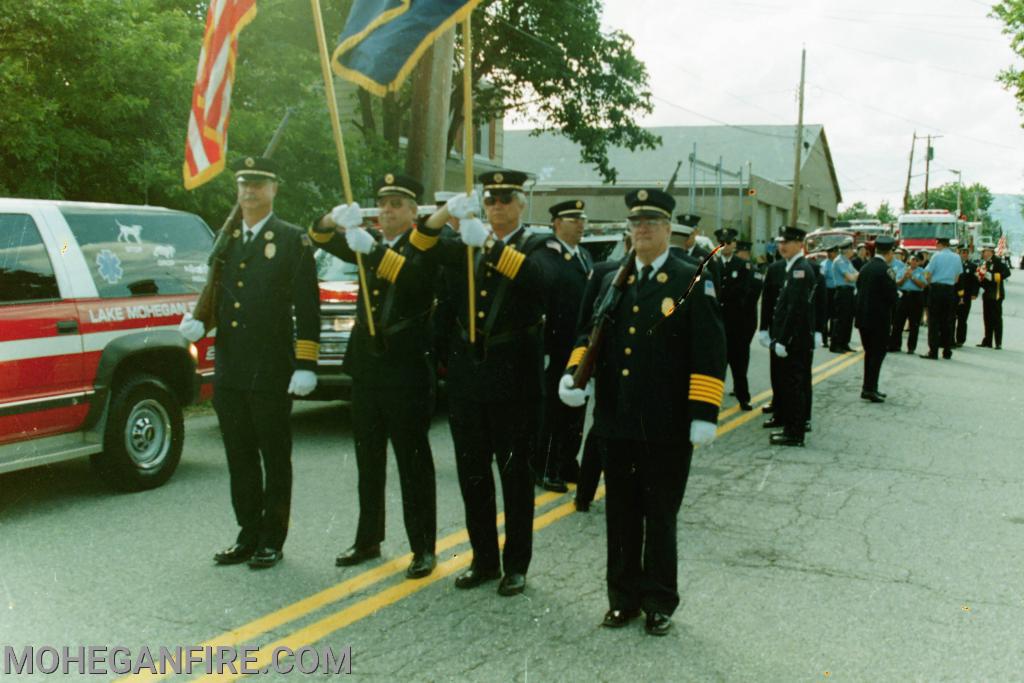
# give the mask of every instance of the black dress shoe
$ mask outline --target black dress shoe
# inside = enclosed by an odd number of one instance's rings
[[[994,348],[996,350],[1001,350],[1002,346],[997,344]]]
[[[859,350],[853,348],[848,345],[841,348],[844,353],[855,353]]]
[[[412,560],[405,573],[407,578],[412,579],[416,579],[423,578],[431,574],[437,564],[436,555],[431,552],[427,553],[415,553]]]
[[[908,349],[906,353],[910,355],[914,355],[916,351],[916,349]]]
[[[773,403],[769,403],[761,407],[762,413],[767,414],[772,414],[774,411],[774,407]]]
[[[976,345],[976,346],[980,348],[991,348],[991,344],[983,342]]]
[[[574,500],[574,504],[576,511],[581,512],[588,512],[590,508],[590,502],[578,499]]]
[[[952,358],[952,352],[950,351],[945,351],[947,352],[943,352],[942,357],[943,359],[947,359],[947,360]]]
[[[272,567],[283,559],[283,551],[279,549],[264,547],[256,551],[248,560],[248,566],[253,569],[263,569]]]
[[[804,436],[795,436],[783,433],[771,434],[770,441],[770,445],[776,445],[798,447],[804,447]]]
[[[220,565],[230,565],[239,564],[247,561],[253,554],[256,546],[244,545],[236,543],[228,548],[215,554],[213,560]]]
[[[544,477],[541,485],[544,490],[560,493],[564,493],[568,492],[568,487],[564,481],[556,477]]]
[[[602,627],[613,628],[620,628],[625,626],[634,619],[640,616],[640,610],[636,609],[622,610],[612,609],[607,611],[601,624]]]
[[[920,354],[921,359],[922,358],[936,360],[938,359],[938,354],[927,353],[925,354]]]
[[[525,574],[515,573],[508,573],[500,581],[497,591],[499,595],[506,596],[513,596],[523,593],[526,585],[526,578]]]
[[[862,399],[867,400],[874,403],[884,403],[884,398],[876,392],[872,391],[862,391],[861,396]]]
[[[379,543],[375,545],[364,547],[353,546],[340,554],[336,558],[335,565],[340,567],[345,566],[353,566],[369,560],[379,558],[381,554]]]
[[[762,426],[766,429],[778,428],[784,426],[782,421],[773,416],[764,422]]]
[[[752,405],[748,402],[741,402],[740,401],[739,406],[742,411],[752,411],[753,409]]]
[[[805,433],[809,433],[812,432],[812,425],[810,421],[809,421],[805,423]]]
[[[669,615],[658,612],[651,612],[646,615],[645,628],[646,632],[650,635],[659,636],[664,636],[668,634],[672,627],[672,621]]]
[[[474,588],[486,582],[498,579],[502,575],[498,569],[488,570],[479,570],[472,566],[455,579],[455,587],[459,589],[469,589]]]
[[[883,398],[887,398],[887,394],[876,390],[875,393]]]

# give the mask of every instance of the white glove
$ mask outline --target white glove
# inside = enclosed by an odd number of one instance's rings
[[[317,382],[317,376],[313,371],[307,370],[295,370],[290,381],[287,393],[302,397],[309,394],[316,388]]]
[[[819,349],[823,348],[824,344],[823,336],[821,332],[814,332],[814,348]]]
[[[771,342],[769,333],[767,330],[763,330],[758,333],[758,343],[765,348],[769,348]]]
[[[551,355],[545,354],[543,367],[545,371],[547,370],[550,364],[550,356]]]
[[[360,227],[363,222],[362,212],[358,203],[354,202],[350,204],[342,204],[335,207],[331,212],[331,217],[335,224],[346,229]]]
[[[480,215],[479,205],[480,207],[479,199],[475,190],[468,194],[460,193],[447,200],[446,207],[450,215],[461,220],[463,220],[475,215]]]
[[[178,328],[180,333],[190,342],[197,342],[205,336],[205,327],[203,323],[193,318],[192,313],[186,313],[180,322]]]
[[[582,407],[585,403],[589,394],[590,396],[589,385],[587,389],[579,389],[574,387],[572,376],[567,374],[562,377],[559,384],[558,394],[561,401],[568,406],[573,407]]]
[[[369,254],[375,245],[375,241],[370,233],[365,229],[361,227],[346,227],[344,235],[348,246],[352,251],[362,254]]]
[[[693,445],[704,445],[713,441],[717,434],[717,425],[708,421],[698,420],[691,421],[690,440]]]
[[[779,358],[786,358],[788,355],[788,353],[785,346],[778,342],[772,342],[771,346],[775,353]]]
[[[470,247],[483,247],[489,234],[488,230],[480,220],[475,218],[469,218],[465,219],[461,219],[459,234],[463,243]]]

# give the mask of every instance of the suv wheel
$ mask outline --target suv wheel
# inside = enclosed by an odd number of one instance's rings
[[[119,488],[126,490],[140,490],[158,487],[167,481],[175,470],[180,460],[184,438],[184,430],[182,410],[177,397],[159,378],[151,375],[135,375],[114,389],[104,436],[104,452],[93,457],[93,463],[103,477]]]

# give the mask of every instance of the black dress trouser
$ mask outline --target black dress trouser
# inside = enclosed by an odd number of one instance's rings
[[[982,343],[988,345],[992,345],[993,341],[996,346],[1001,346],[1003,333],[1002,306],[1002,300],[988,299],[983,299],[983,309],[984,337]]]
[[[928,332],[929,354],[937,355],[940,347],[946,355],[952,353],[955,318],[956,292],[952,285],[935,283],[930,285],[928,291]]]
[[[956,345],[961,346],[966,343],[967,333],[967,323],[972,304],[972,300],[969,296],[959,297],[958,295],[955,320],[955,329],[954,340]]]
[[[410,547],[414,554],[431,553],[435,550],[436,528],[436,496],[435,473],[428,434],[434,403],[433,391],[429,388],[381,388],[365,387],[357,380],[353,383],[351,411],[358,473],[359,517],[355,542],[355,547],[364,548],[379,544],[385,537],[385,492],[387,461],[387,446],[389,439],[394,450],[402,495],[403,516]]]
[[[891,335],[888,326],[884,327],[877,327],[859,330],[862,345],[865,353],[862,392],[877,392],[881,366],[887,353]]]
[[[787,435],[801,438],[805,432],[811,406],[810,401],[810,378],[813,353],[812,349],[787,349],[788,355],[784,358],[779,358],[779,383],[773,402],[776,420],[781,422]]]
[[[902,344],[902,333],[905,326],[908,325],[907,352],[915,352],[917,345],[924,304],[925,291],[903,291],[895,309],[889,345],[889,351],[900,351]]]
[[[290,412],[293,403],[288,394],[233,389],[217,386],[215,390],[213,401],[224,443],[230,479],[231,500],[237,523],[241,528],[236,541],[242,545],[281,549],[287,536],[289,522],[292,481]]]
[[[564,368],[567,358],[561,359],[552,362],[545,375],[546,389],[543,422],[536,457],[538,461],[534,463],[534,471],[537,475],[576,481],[579,467],[575,461],[583,439],[583,431],[586,414],[586,406],[572,407],[563,404],[558,395],[558,386],[564,373]]]
[[[692,453],[692,444],[673,445],[631,440],[607,439],[605,453],[607,552],[607,584],[610,609],[641,610],[671,615],[679,604],[677,581],[677,517],[686,487]]]
[[[530,460],[536,443],[542,402],[538,400],[482,402],[462,400],[450,397],[450,425],[455,449],[458,478],[465,507],[466,522],[473,553],[473,567],[483,571],[492,571],[503,567],[505,573],[527,573],[532,554],[532,534],[534,507],[533,483]],[[498,467],[504,502],[506,539],[500,563],[496,522],[496,493],[492,471],[494,461]]]
[[[726,318],[725,322],[726,332],[727,359],[733,383],[733,388],[736,398],[741,403],[749,403],[751,398],[749,389],[748,376],[751,343],[756,329],[748,322],[743,320],[733,321]]]

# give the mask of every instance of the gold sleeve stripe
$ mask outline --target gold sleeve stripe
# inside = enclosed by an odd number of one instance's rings
[[[512,247],[506,246],[503,250],[496,268],[501,274],[510,279],[514,279],[517,275],[525,259],[525,255],[519,252]]]
[[[725,385],[724,381],[715,377],[699,374],[691,374],[690,381],[691,386],[697,385],[716,390],[724,390]]]
[[[695,392],[692,387],[688,399],[691,401],[704,402],[715,406],[716,408],[721,407],[722,399],[721,395],[716,396]]]
[[[996,283],[1000,283],[1002,278],[1001,273],[996,273],[994,276],[994,280]]]
[[[572,351],[566,367],[571,368],[579,365],[582,361],[588,347],[577,347]]]
[[[405,257],[392,250],[388,249],[381,261],[377,269],[378,276],[393,283],[395,282],[399,273],[405,262]]]
[[[427,251],[435,246],[439,239],[439,236],[431,236],[424,233],[417,228],[413,230],[409,240],[410,244],[421,251]]]
[[[317,361],[319,356],[319,343],[307,340],[298,340],[296,343],[295,355],[297,360],[302,360]]]
[[[330,241],[335,233],[333,232],[320,232],[316,231],[311,228],[308,232],[309,237],[314,241],[321,244],[324,244]]]

